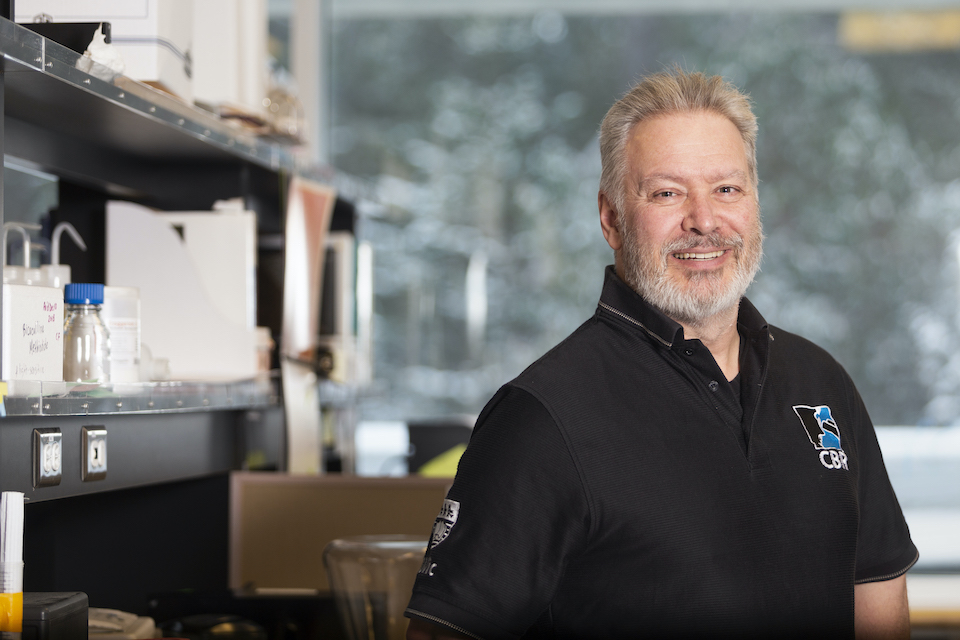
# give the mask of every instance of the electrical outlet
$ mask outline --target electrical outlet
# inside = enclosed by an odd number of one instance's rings
[[[83,482],[101,480],[106,479],[107,469],[107,430],[101,426],[82,428],[81,445],[82,455],[81,474]]]
[[[59,428],[46,428],[42,429],[34,429],[33,465],[34,471],[34,487],[56,486],[60,484],[62,475],[62,435]]]

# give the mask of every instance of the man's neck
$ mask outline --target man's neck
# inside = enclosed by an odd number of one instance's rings
[[[708,348],[727,380],[733,380],[739,372],[739,354],[740,338],[737,328],[738,306],[715,315],[701,323],[694,324],[680,323],[684,330],[685,339],[698,339]]]

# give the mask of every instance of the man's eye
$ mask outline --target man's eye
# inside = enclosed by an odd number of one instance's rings
[[[660,198],[667,198],[672,197],[677,195],[677,193],[672,191],[667,190],[655,193],[655,197]]]
[[[724,186],[719,189],[720,193],[731,194],[738,193],[741,191],[737,187],[729,186]]]

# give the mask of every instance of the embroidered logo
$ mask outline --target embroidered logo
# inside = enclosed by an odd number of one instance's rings
[[[438,564],[432,562],[430,551],[448,537],[458,518],[460,507],[460,503],[449,499],[445,499],[434,525],[428,550],[421,567],[417,573],[428,576],[433,576]]]
[[[826,469],[839,469],[848,470],[848,458],[841,445],[841,433],[829,407],[825,405],[815,406],[797,405],[792,408],[799,418],[806,432],[811,443],[818,452],[821,463]]]
[[[439,544],[446,539],[458,519],[460,503],[449,499],[445,499],[432,531],[430,546],[431,549]]]

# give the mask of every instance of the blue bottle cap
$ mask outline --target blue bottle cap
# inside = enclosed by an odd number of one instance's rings
[[[70,283],[65,286],[64,299],[67,304],[86,304],[99,305],[103,304],[104,293],[104,285],[95,283]]]

